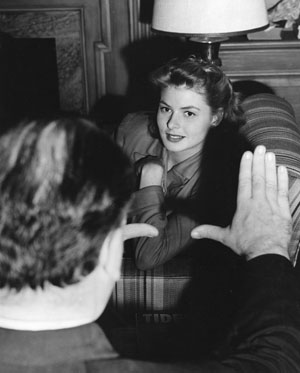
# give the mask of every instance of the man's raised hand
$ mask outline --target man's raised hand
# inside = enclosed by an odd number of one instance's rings
[[[278,254],[289,258],[288,251],[288,246],[291,238],[292,224],[288,198],[288,176],[287,169],[283,166],[276,167],[276,161],[274,153],[266,153],[265,146],[258,146],[253,153],[247,151],[243,156],[241,160],[237,201],[237,208],[231,225],[225,228],[208,225],[202,225],[192,229],[191,236],[196,239],[207,238],[213,239],[220,242],[229,247],[238,254],[245,256],[247,260],[263,254]]]

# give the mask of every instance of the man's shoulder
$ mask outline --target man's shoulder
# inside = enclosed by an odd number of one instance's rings
[[[159,364],[129,359],[119,358],[113,359],[105,359],[93,360],[86,363],[87,369],[87,373],[94,373],[98,372],[107,373],[132,372],[132,373],[137,372],[163,372],[162,368]]]
[[[107,373],[131,372],[133,373],[137,372],[150,373],[150,372],[157,373],[163,372],[164,373],[171,373],[196,372],[198,373],[203,371],[199,362],[156,362],[137,360],[128,359],[120,358],[114,359],[104,359],[93,361],[87,362],[87,373],[100,373],[98,372]]]
[[[141,372],[146,373],[151,372],[156,373],[165,372],[163,373],[183,372],[186,370],[178,370],[175,365],[148,362],[117,358],[110,359],[102,358],[101,359],[81,361],[69,361],[50,364],[38,365],[34,365],[28,362],[28,364],[20,365],[4,362],[1,363],[1,373],[42,373],[46,372],[49,373],[66,372],[73,373],[77,372],[96,373],[111,373],[130,372],[134,373]]]

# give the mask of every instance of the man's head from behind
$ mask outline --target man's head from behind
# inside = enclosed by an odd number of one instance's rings
[[[125,215],[125,210],[131,196],[133,184],[133,177],[129,161],[111,140],[87,120],[76,118],[64,118],[47,122],[37,121],[22,124],[17,128],[0,137],[0,287],[19,290],[30,287],[34,289],[41,287],[48,283],[62,287],[79,282],[96,268],[99,258],[99,252],[109,233],[119,227]]]

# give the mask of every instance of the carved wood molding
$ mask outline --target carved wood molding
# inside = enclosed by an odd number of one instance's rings
[[[226,51],[245,50],[253,51],[254,50],[264,50],[264,51],[269,49],[276,50],[291,49],[295,49],[299,50],[300,48],[300,42],[299,40],[277,41],[269,40],[271,41],[253,41],[245,42],[229,43],[231,42],[221,44],[221,46],[222,50]]]
[[[261,41],[259,42],[227,43],[223,43],[221,46],[220,56],[223,62],[224,71],[232,78],[236,79],[241,78],[246,79],[267,79],[276,81],[276,85],[280,84],[278,80],[281,80],[281,85],[285,85],[287,80],[293,78],[297,81],[297,85],[299,85],[300,71],[300,66],[298,61],[300,60],[300,41]]]
[[[109,15],[109,0],[27,0],[25,5],[23,0],[0,0],[0,31],[11,33],[13,37],[34,37],[38,38],[53,37],[62,43],[58,43],[58,62],[63,68],[64,73],[60,73],[59,83],[62,109],[88,112],[98,98],[106,92],[105,75],[105,63],[104,54],[110,51],[111,41]],[[61,76],[74,65],[75,58],[67,54],[71,58],[67,60],[63,55],[66,51],[65,44],[68,33],[68,23],[73,15],[76,19],[77,30],[72,29],[73,44],[77,44],[76,57],[80,59],[72,77],[68,80]],[[6,14],[17,15],[30,18],[28,23],[20,29],[16,26],[14,31],[9,29],[9,21],[5,27],[4,19]],[[41,22],[35,22],[34,18],[38,16],[42,18]]]
[[[106,69],[105,54],[111,51],[111,26],[110,11],[109,0],[100,0],[101,27],[101,40],[95,41],[94,46],[94,53],[96,73],[96,89],[97,99],[99,99],[107,93],[106,84]]]
[[[300,71],[298,70],[276,71],[278,70],[255,70],[239,72],[232,71],[226,70],[226,75],[227,73],[230,77],[237,78],[251,78],[255,77],[260,78],[282,78],[286,77],[287,78],[295,77],[295,79],[299,79],[300,77]]]
[[[60,97],[60,105],[62,109],[83,111],[87,108],[88,102],[87,96],[85,93],[87,84],[86,69],[84,55],[81,50],[83,46],[84,36],[80,34],[83,14],[83,8],[74,9],[54,7],[50,9],[31,7],[27,6],[26,9],[0,9],[1,25],[1,31],[6,33],[15,38],[55,38],[58,74],[58,81]],[[74,89],[74,95],[68,94],[68,89]]]
[[[129,23],[130,27],[129,34],[130,32],[130,42],[132,42],[143,39],[147,39],[151,38],[153,34],[152,33],[150,24],[143,22],[140,21],[141,1],[142,0],[128,0]]]

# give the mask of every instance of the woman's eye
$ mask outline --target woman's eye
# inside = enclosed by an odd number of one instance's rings
[[[187,111],[183,114],[187,117],[190,117],[195,116],[195,113],[191,112],[192,111]]]
[[[171,111],[170,108],[164,106],[160,106],[160,111],[163,113],[169,113]]]

